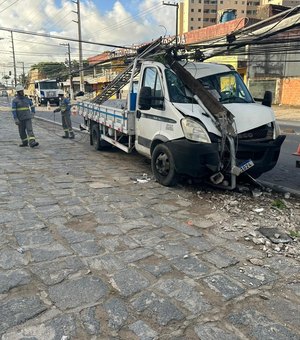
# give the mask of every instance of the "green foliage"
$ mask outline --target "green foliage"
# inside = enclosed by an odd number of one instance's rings
[[[279,208],[277,209],[282,209],[286,208],[286,206],[284,202],[280,199],[275,199],[272,203],[272,207]]]
[[[68,77],[68,70],[65,64],[64,63],[52,62],[40,62],[40,63],[32,65],[30,69],[38,69],[41,75],[42,73],[43,77],[43,78],[56,79],[58,79],[62,81],[66,80]]]
[[[300,231],[290,231],[290,236],[293,238],[300,238]]]

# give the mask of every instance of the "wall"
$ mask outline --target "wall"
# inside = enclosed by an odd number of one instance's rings
[[[280,84],[281,90],[281,104],[288,105],[300,105],[300,78],[286,78],[281,80]]]

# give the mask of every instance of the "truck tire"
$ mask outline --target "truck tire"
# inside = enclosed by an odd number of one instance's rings
[[[173,156],[169,149],[166,145],[161,143],[156,146],[153,151],[151,159],[151,163],[152,171],[157,181],[161,184],[165,186],[174,186],[177,182],[178,177],[175,168],[175,164]]]
[[[111,147],[111,144],[103,140],[102,141],[100,135],[99,124],[97,123],[95,123],[92,125],[90,139],[91,140],[91,144],[94,145],[95,150],[100,151],[108,148]]]

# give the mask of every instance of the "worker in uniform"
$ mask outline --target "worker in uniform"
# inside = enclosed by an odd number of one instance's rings
[[[59,89],[58,93],[60,102],[60,107],[54,110],[54,112],[61,112],[62,120],[62,125],[64,132],[64,136],[63,134],[62,138],[67,138],[74,139],[75,136],[72,128],[71,115],[71,107],[70,100],[64,96],[64,91]]]
[[[29,145],[31,147],[35,147],[39,145],[39,144],[35,139],[32,126],[32,119],[35,113],[35,108],[31,99],[24,95],[24,87],[21,85],[17,85],[15,89],[16,91],[16,95],[12,102],[12,114],[16,125],[18,125],[19,133],[22,143],[18,146],[25,147]]]

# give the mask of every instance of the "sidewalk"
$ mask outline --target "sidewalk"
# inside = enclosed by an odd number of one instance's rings
[[[300,107],[296,106],[278,105],[273,105],[272,107],[275,113],[276,119],[278,120],[295,121],[300,122]]]
[[[235,340],[242,339],[271,340],[300,339],[299,305],[300,301],[300,247],[297,239],[300,235],[300,200],[292,197],[284,199],[281,194],[241,192],[225,192],[186,185],[168,189],[151,180],[143,183],[137,180],[145,173],[151,176],[150,166],[139,155],[129,155],[120,151],[97,152],[90,146],[88,136],[77,134],[75,140],[61,140],[61,128],[35,119],[32,124],[40,146],[34,149],[18,147],[19,141],[17,130],[10,115],[2,112],[0,120],[0,340],[32,339],[47,340],[77,339],[180,340]],[[272,234],[267,238],[265,228]]]

